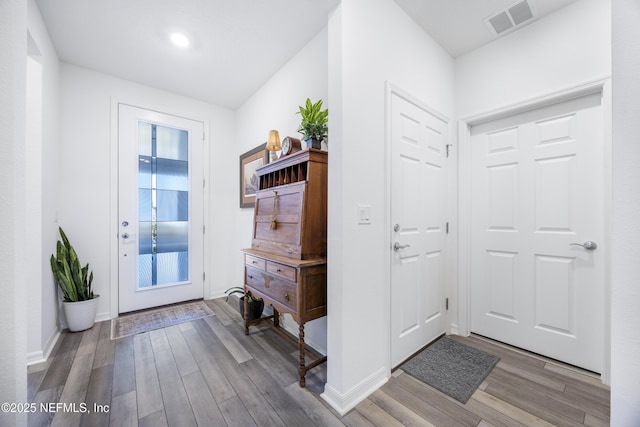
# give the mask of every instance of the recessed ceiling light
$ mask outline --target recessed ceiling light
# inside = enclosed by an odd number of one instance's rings
[[[171,37],[171,40],[176,46],[181,47],[185,47],[189,46],[190,42],[189,40],[184,34],[180,33],[172,33],[170,39]]]

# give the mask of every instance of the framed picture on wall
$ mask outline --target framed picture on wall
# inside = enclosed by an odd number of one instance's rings
[[[255,206],[255,197],[259,187],[259,180],[257,172],[258,168],[268,163],[269,157],[265,142],[257,147],[245,153],[240,156],[240,208],[246,208]]]

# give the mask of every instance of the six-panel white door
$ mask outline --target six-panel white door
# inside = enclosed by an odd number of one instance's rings
[[[201,298],[204,291],[203,182],[203,122],[119,104],[119,161],[118,165],[119,233],[119,272],[118,277],[119,313]]]
[[[603,135],[601,95],[595,94],[476,126],[471,128],[471,331],[597,372],[603,370],[604,320],[604,215]],[[595,242],[599,248],[590,249],[577,245],[589,241]]]
[[[445,332],[446,321],[445,294],[446,266],[447,158],[448,125],[445,119],[438,116],[392,92],[391,99],[391,304],[391,366],[397,366],[414,353]]]

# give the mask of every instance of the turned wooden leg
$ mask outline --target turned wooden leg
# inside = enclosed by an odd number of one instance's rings
[[[273,312],[273,322],[276,327],[280,326],[279,325],[279,314],[278,312],[274,307]]]
[[[249,304],[247,299],[245,296],[244,301],[244,317],[245,331],[245,335],[249,335]]]
[[[304,324],[300,322],[299,329],[299,338],[298,342],[299,350],[299,383],[300,387],[305,387],[306,380],[305,379],[306,372],[305,359],[305,355],[304,332]]]

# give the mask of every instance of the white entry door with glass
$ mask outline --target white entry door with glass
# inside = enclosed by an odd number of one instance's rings
[[[203,249],[204,245],[203,184],[203,123],[170,115],[121,104],[118,108],[118,149],[119,275],[119,314],[203,297]]]

